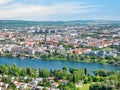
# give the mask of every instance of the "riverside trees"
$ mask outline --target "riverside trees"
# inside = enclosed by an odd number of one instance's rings
[[[80,69],[70,68],[68,72],[66,67],[62,67],[64,68],[61,70],[51,70],[49,71],[45,69],[39,69],[39,70],[32,68],[27,67],[21,68],[17,67],[15,64],[11,66],[5,65],[1,65],[0,68],[0,73],[1,75],[16,76],[22,76],[37,77],[47,78],[50,77],[54,77],[59,80],[59,79],[68,80],[74,83],[76,83],[83,79],[84,77],[84,69]],[[68,73],[69,72],[71,73]]]
[[[90,85],[89,90],[119,90],[120,88],[120,72],[109,71],[105,70],[96,70],[94,71],[95,75],[99,76],[98,75],[103,77],[105,79],[103,80],[100,82],[100,81],[94,84]]]
[[[9,77],[3,77],[1,78],[1,82],[9,83],[9,84],[11,83],[10,78],[12,76],[18,77],[23,76],[28,76],[29,78],[30,79],[24,82],[30,82],[28,81],[32,79],[33,78],[37,78],[39,77],[44,79],[44,83],[39,85],[43,85],[44,87],[48,87],[50,86],[48,78],[51,77],[54,79],[52,80],[59,83],[58,89],[59,87],[60,89],[61,90],[77,90],[76,85],[80,85],[78,84],[81,83],[81,82],[85,84],[89,83],[90,85],[92,82],[96,83],[91,85],[90,86],[90,90],[110,90],[119,89],[120,85],[120,72],[111,71],[103,70],[96,70],[94,71],[94,75],[90,75],[88,72],[87,68],[84,69],[70,68],[68,71],[66,67],[64,67],[60,70],[51,70],[41,69],[41,68],[37,70],[37,69],[27,67],[21,68],[17,67],[15,64],[11,66],[5,65],[1,65],[0,68],[0,73],[2,76],[6,75]],[[67,81],[67,83],[63,84],[59,82],[60,80]],[[19,78],[18,79],[19,81]]]

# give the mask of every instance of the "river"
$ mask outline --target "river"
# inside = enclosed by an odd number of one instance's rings
[[[91,73],[92,75],[93,70],[97,69],[101,69],[110,70],[120,71],[120,66],[106,65],[99,64],[93,63],[88,63],[78,62],[70,61],[56,60],[41,60],[33,59],[35,60],[27,59],[12,58],[6,57],[0,57],[0,65],[4,64],[11,65],[15,64],[19,67],[29,67],[38,69],[39,68],[44,68],[49,70],[52,69],[62,69],[62,67],[66,66],[68,68],[88,68],[90,74]]]

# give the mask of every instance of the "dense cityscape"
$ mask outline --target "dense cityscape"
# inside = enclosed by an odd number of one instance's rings
[[[112,24],[97,24],[93,23],[95,24],[88,24],[84,25],[84,24],[77,25],[73,25],[69,26],[70,25],[54,26],[46,26],[40,27],[32,26],[22,27],[17,29],[17,27],[15,28],[10,28],[2,27],[0,33],[0,48],[1,56],[6,56],[24,58],[35,58],[42,59],[40,58],[56,60],[58,59],[61,60],[71,60],[87,62],[91,62],[95,63],[95,62],[104,64],[108,63],[106,64],[120,65],[119,54],[120,56],[120,27],[116,25],[115,27],[114,23]]]

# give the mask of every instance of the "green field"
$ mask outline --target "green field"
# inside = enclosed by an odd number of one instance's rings
[[[78,90],[89,90],[89,88],[90,84],[83,84],[82,87],[79,87]]]

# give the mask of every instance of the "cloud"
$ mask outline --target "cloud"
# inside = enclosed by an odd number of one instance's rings
[[[3,5],[8,3],[12,1],[13,0],[0,0],[0,5]]]
[[[47,5],[31,5],[21,4],[15,3],[13,4],[12,4],[8,6],[6,6],[0,7],[0,19],[12,19],[27,20],[50,20],[50,18],[54,18],[54,16],[56,17],[73,15],[78,14],[85,13],[94,12],[96,7],[97,8],[98,8],[97,6],[89,5],[81,3],[68,3],[58,4],[46,6]],[[11,0],[5,0],[6,2]]]

